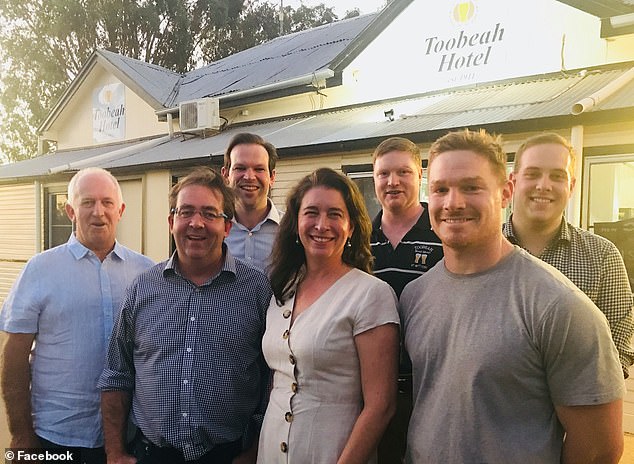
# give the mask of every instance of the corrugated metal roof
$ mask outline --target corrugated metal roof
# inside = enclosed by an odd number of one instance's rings
[[[305,85],[304,80],[300,85],[295,79],[306,78],[310,84],[310,76],[323,70],[340,72],[339,67],[359,54],[412,0],[394,0],[380,12],[339,21],[311,29],[280,37],[217,61],[206,66],[181,75],[158,66],[103,50],[96,51],[88,61],[38,129],[40,133],[49,129],[64,106],[96,62],[99,62],[155,109],[174,108],[179,102],[211,96],[222,96],[244,91],[252,91],[264,101],[272,83],[290,88]]]
[[[592,70],[536,76],[494,83],[375,103],[357,107],[317,112],[309,114],[230,127],[219,134],[205,138],[177,138],[150,149],[128,150],[126,154],[103,160],[94,164],[106,168],[123,168],[181,161],[201,162],[213,155],[221,155],[235,133],[247,131],[260,134],[276,146],[281,152],[290,148],[296,153],[334,150],[322,146],[336,147],[344,143],[362,148],[367,147],[369,141],[396,135],[409,135],[471,127],[489,126],[494,128],[498,124],[538,121],[543,118],[562,117],[568,118],[567,124],[575,124],[581,117],[570,114],[573,104],[597,91],[627,72],[634,64],[630,63],[619,66],[601,67]],[[114,148],[102,148],[55,154],[11,165],[0,166],[0,179],[16,177],[45,175],[50,168],[101,154]],[[611,110],[634,109],[634,79],[627,85],[592,109],[585,118]],[[394,110],[395,121],[388,121],[383,111]]]
[[[105,50],[98,50],[96,53],[107,60],[114,68],[125,75],[133,83],[141,88],[149,95],[163,106],[171,104],[182,78],[181,74],[170,71],[162,67],[142,61],[127,57]]]
[[[326,68],[368,25],[379,13],[374,13],[335,22],[311,29],[280,37],[250,49],[237,53],[199,69],[187,73],[182,81],[176,102],[210,96],[217,96],[254,88],[310,74]]]
[[[73,150],[43,155],[38,157],[14,163],[4,165],[0,165],[0,179],[5,179],[29,177],[44,176],[48,174],[48,170],[61,165],[72,163],[104,154],[119,149],[133,146],[138,144],[138,142],[126,142],[126,143]]]

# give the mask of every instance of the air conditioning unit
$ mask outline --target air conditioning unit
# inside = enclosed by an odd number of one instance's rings
[[[219,130],[221,125],[219,109],[219,100],[214,98],[204,98],[200,99],[181,102],[179,105],[179,121],[181,132],[200,132],[208,129]]]

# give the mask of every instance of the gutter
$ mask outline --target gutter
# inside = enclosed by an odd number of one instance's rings
[[[48,174],[55,174],[67,171],[78,170],[87,167],[93,166],[97,163],[107,161],[119,157],[137,152],[142,150],[149,149],[162,144],[172,139],[173,138],[169,135],[150,140],[109,152],[73,162],[53,167],[48,169]]]
[[[620,76],[605,86],[589,96],[584,98],[572,105],[571,112],[574,115],[578,115],[584,112],[589,112],[603,101],[618,91],[634,79],[634,68],[631,68]]]
[[[331,78],[336,74],[331,69],[327,68],[315,72],[287,80],[264,85],[257,87],[234,92],[221,95],[216,98],[220,101],[242,98],[265,92],[270,92],[290,87],[312,84],[313,82]],[[179,110],[178,106],[167,108],[154,112],[158,116],[162,116],[170,114],[178,114]]]

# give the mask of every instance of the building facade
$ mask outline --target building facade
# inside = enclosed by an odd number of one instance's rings
[[[511,164],[515,150],[526,137],[551,130],[571,140],[579,156],[576,193],[566,214],[570,221],[587,229],[614,236],[629,266],[634,266],[634,248],[623,222],[634,217],[634,46],[633,8],[618,0],[605,1],[604,9],[578,1],[535,0],[528,5],[520,0],[477,0],[442,2],[395,0],[380,12],[285,36],[182,75],[107,51],[96,51],[38,130],[42,155],[23,162],[0,166],[0,303],[24,264],[33,254],[67,240],[71,227],[63,212],[68,179],[81,167],[98,166],[111,170],[120,181],[127,207],[118,232],[120,242],[159,261],[172,252],[168,226],[168,190],[176,179],[198,165],[221,166],[223,152],[233,134],[245,131],[258,133],[278,147],[280,157],[272,198],[283,210],[286,194],[299,178],[318,167],[328,166],[346,173],[360,185],[371,211],[377,211],[371,175],[371,151],[385,138],[397,135],[411,138],[425,152],[433,140],[450,130],[481,127],[502,135]],[[634,433],[634,381],[630,381],[624,421],[626,429]],[[186,119],[195,106],[195,120]]]

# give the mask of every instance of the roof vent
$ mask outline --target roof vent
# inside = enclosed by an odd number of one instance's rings
[[[219,130],[221,125],[219,110],[219,100],[214,98],[204,98],[200,99],[181,102],[179,105],[179,121],[181,132],[200,132],[208,129]]]

